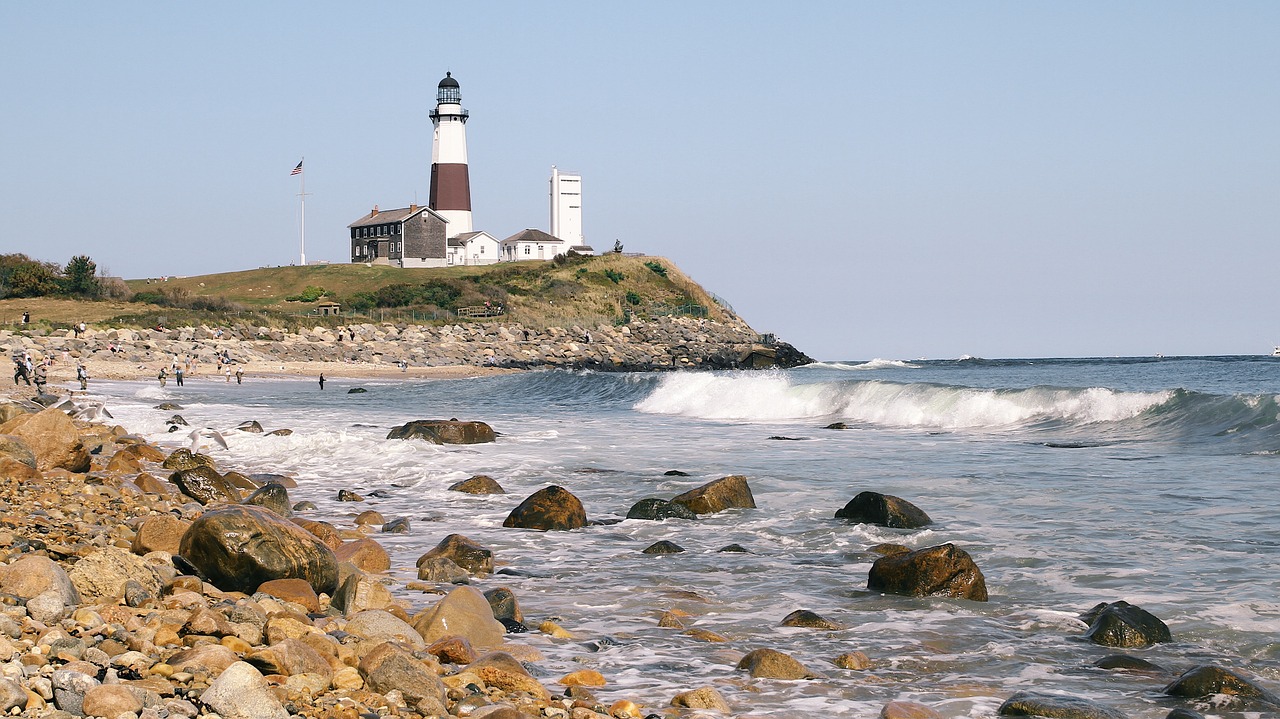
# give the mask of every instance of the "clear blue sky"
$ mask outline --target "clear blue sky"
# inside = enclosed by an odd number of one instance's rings
[[[879,3],[734,2],[610,3],[174,3],[12,2],[0,4],[0,129],[0,248],[62,263],[81,252],[123,277],[202,274],[298,261],[297,179],[288,172],[306,156],[307,259],[348,259],[346,226],[377,204],[389,208],[427,200],[434,87],[447,69],[460,81],[466,106],[475,224],[499,237],[547,223],[547,180],[552,163],[584,175],[584,233],[598,250],[622,240],[627,250],[666,256],[729,302],[758,330],[774,332],[821,359],[1261,353],[1280,341],[1280,2]]]

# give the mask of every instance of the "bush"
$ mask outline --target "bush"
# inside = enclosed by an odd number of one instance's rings
[[[640,295],[633,291],[627,291],[625,298],[626,302],[631,305],[638,305],[641,303],[641,299]]]
[[[63,286],[67,294],[93,299],[102,296],[101,287],[97,276],[97,265],[86,255],[72,256],[64,271]]]
[[[603,275],[614,283],[616,284],[625,279],[625,275],[623,273],[610,269],[603,270]]]
[[[35,297],[58,293],[61,288],[59,282],[61,271],[57,264],[35,260],[22,253],[0,255],[0,297]]]
[[[311,302],[315,302],[328,294],[323,288],[314,286],[307,286],[300,294],[286,297],[286,301]]]
[[[647,261],[643,264],[656,274],[664,278],[667,278],[667,269],[659,263],[655,261]]]

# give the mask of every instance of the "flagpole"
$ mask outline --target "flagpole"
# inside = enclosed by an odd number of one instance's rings
[[[301,190],[299,194],[300,198],[300,209],[301,213],[300,232],[300,266],[306,266],[305,252],[305,168],[300,175]],[[303,162],[306,160],[304,156]]]

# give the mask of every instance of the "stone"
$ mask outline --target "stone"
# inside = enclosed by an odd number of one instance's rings
[[[151,494],[166,495],[172,494],[175,490],[174,486],[166,482],[160,480],[148,473],[140,473],[134,480],[134,484],[145,493]]]
[[[1102,704],[1081,698],[1022,691],[1015,694],[1005,701],[998,709],[998,714],[1004,716],[1027,716],[1050,717],[1057,719],[1127,719],[1126,715]]]
[[[905,701],[891,701],[881,708],[880,719],[945,719],[940,713],[929,707],[918,703]]]
[[[919,528],[932,524],[931,518],[923,511],[908,501],[895,496],[868,491],[859,493],[841,509],[836,512],[835,518],[848,520],[852,522],[870,524],[892,528],[913,529]]]
[[[522,502],[511,512],[503,523],[504,527],[525,529],[565,531],[584,527],[587,523],[585,510],[579,499],[563,487],[553,485],[537,491]]]
[[[572,672],[566,675],[559,680],[560,684],[566,686],[577,686],[598,687],[605,686],[607,682],[602,674],[595,670],[585,669]]]
[[[267,681],[259,671],[247,662],[238,661],[226,668],[200,695],[200,702],[214,710],[224,719],[289,719],[289,713],[271,690]]]
[[[331,597],[330,605],[348,615],[372,609],[384,609],[393,606],[393,599],[388,588],[380,582],[360,572],[353,572],[345,578],[339,588]]]
[[[871,662],[865,653],[858,651],[842,653],[833,660],[833,664],[842,669],[859,671],[867,669],[871,667]]]
[[[59,621],[67,615],[69,607],[57,590],[51,589],[26,601],[26,608],[28,616],[34,620],[48,625]]]
[[[721,548],[716,552],[723,553],[751,553],[746,548],[736,542]]]
[[[390,558],[387,550],[374,540],[365,538],[343,543],[334,550],[334,554],[339,562],[349,562],[364,572],[384,572],[390,568]]]
[[[331,665],[325,657],[303,639],[288,638],[250,655],[245,660],[267,675],[295,676],[305,674],[323,675],[326,688],[332,675]]]
[[[1120,655],[1109,655],[1094,662],[1094,666],[1102,669],[1132,671],[1154,673],[1166,673],[1166,668],[1141,658],[1129,655],[1118,654]]]
[[[660,555],[681,553],[685,552],[684,548],[673,542],[666,540],[660,540],[643,549],[641,554],[652,555]]]
[[[413,626],[387,611],[374,609],[355,613],[346,623],[344,631],[372,642],[398,641],[406,644],[414,650],[426,648],[427,644]]]
[[[86,695],[92,688],[101,685],[98,680],[84,672],[67,669],[60,669],[53,672],[50,676],[53,692],[53,697],[57,707],[73,715],[84,715],[83,702]]]
[[[166,662],[176,672],[186,672],[205,667],[210,674],[218,674],[224,671],[239,660],[239,656],[230,648],[220,644],[203,644],[179,652],[168,658]]]
[[[354,521],[357,526],[370,525],[384,525],[386,522],[385,517],[379,512],[375,510],[366,510],[358,514]]]
[[[280,484],[270,483],[258,488],[243,500],[243,504],[260,506],[273,512],[282,517],[290,517],[292,513],[290,502],[286,488]]]
[[[290,521],[321,540],[330,549],[335,550],[342,545],[343,541],[336,527],[327,522],[312,520],[293,516]]]
[[[144,703],[126,686],[122,684],[106,684],[91,688],[83,697],[82,708],[85,715],[110,719],[115,719],[127,713],[135,714],[141,711]]]
[[[792,680],[809,678],[813,676],[801,663],[788,655],[772,649],[760,648],[750,652],[740,660],[736,667],[739,670],[746,670],[752,677],[761,678],[784,679]]]
[[[206,455],[195,453],[185,448],[176,449],[162,462],[162,466],[166,469],[178,471],[204,466],[214,468],[215,464],[211,457]]]
[[[319,612],[319,600],[315,591],[307,581],[299,578],[287,578],[266,581],[259,585],[256,591],[260,593],[264,593],[283,600],[301,605],[310,612]]]
[[[90,456],[73,421],[61,410],[50,408],[38,412],[18,415],[0,425],[0,435],[12,435],[28,447],[36,460],[36,468],[42,471],[54,469],[65,469],[71,472],[87,472],[90,468]]]
[[[51,590],[55,591],[65,606],[80,604],[80,595],[67,573],[61,566],[45,556],[32,555],[26,556],[7,566],[0,566],[0,592],[16,596],[24,600],[29,600]]]
[[[1183,707],[1179,707],[1172,710],[1166,715],[1165,719],[1205,719],[1204,715],[1194,710]]]
[[[523,616],[516,596],[512,590],[506,587],[498,587],[484,592],[484,596],[490,606],[494,618],[500,621],[509,620],[516,622],[523,622]]]
[[[180,518],[172,514],[165,513],[152,515],[146,518],[136,531],[131,546],[131,551],[140,556],[155,551],[163,551],[171,554],[178,554],[182,536],[191,525],[191,522]]]
[[[391,429],[386,439],[406,439],[413,438],[422,439],[435,444],[472,444],[496,442],[496,434],[490,426],[482,422],[474,421],[442,420],[416,420]]]
[[[207,505],[214,502],[229,502],[233,503],[241,501],[241,491],[213,468],[206,466],[197,466],[192,468],[176,471],[169,477],[170,481],[178,487],[179,491],[202,505]]]
[[[344,502],[365,502],[364,497],[353,491],[345,489],[340,489],[336,497],[337,501]]]
[[[491,551],[460,534],[455,533],[447,536],[433,548],[422,555],[416,563],[420,567],[426,560],[438,557],[446,558],[473,575],[487,575],[493,572],[493,555]]]
[[[1211,665],[1200,665],[1188,670],[1164,688],[1164,694],[1192,698],[1200,698],[1215,695],[1229,695],[1270,705],[1272,710],[1280,704],[1280,697],[1258,685],[1250,679],[1229,669]]]
[[[0,456],[6,456],[33,469],[37,468],[37,459],[35,454],[22,438],[12,435],[0,434]]]
[[[876,560],[870,569],[867,586],[870,590],[910,596],[946,596],[987,602],[988,596],[983,575],[966,551],[948,543],[903,554],[885,556]]]
[[[116,600],[124,597],[126,584],[133,579],[138,582],[153,596],[160,594],[162,582],[154,570],[140,557],[127,550],[112,546],[108,546],[83,557],[72,568],[68,575],[84,602],[93,603],[109,600]]]
[[[361,676],[370,690],[383,694],[394,690],[399,691],[407,702],[421,713],[445,716],[446,687],[433,669],[398,646],[388,642],[378,646],[360,659],[358,668]]]
[[[438,658],[443,663],[465,665],[473,662],[477,659],[477,654],[466,639],[458,636],[446,636],[427,647],[426,652]]]
[[[337,587],[338,571],[335,553],[313,534],[265,509],[243,505],[233,505],[204,512],[182,538],[180,555],[198,569],[220,590],[253,593],[261,583],[275,579],[298,578],[307,580],[316,592],[331,594]]]
[[[448,490],[477,495],[500,494],[506,494],[505,490],[501,487],[499,483],[491,477],[486,475],[476,475],[465,480],[455,483],[447,488]]]
[[[410,532],[411,524],[408,518],[401,517],[390,520],[382,526],[380,531],[383,533],[393,533],[400,534]]]
[[[255,420],[249,420],[242,423],[235,428],[238,430],[251,433],[262,434],[264,430],[261,424]]]
[[[1145,610],[1122,601],[1111,603],[1102,603],[1093,608],[1082,617],[1090,625],[1084,636],[1092,642],[1103,646],[1133,648],[1147,647],[1157,643],[1172,641],[1171,633],[1165,623]]]
[[[631,519],[651,520],[658,521],[668,519],[697,519],[697,514],[683,504],[656,498],[648,498],[639,501],[628,510],[626,518]]]
[[[494,618],[490,605],[480,591],[468,586],[463,586],[454,589],[432,607],[421,612],[413,618],[412,624],[424,641],[431,643],[451,634],[466,638],[473,647],[484,649],[500,646],[506,629]]]
[[[670,500],[674,503],[683,505],[698,515],[716,513],[731,508],[757,508],[745,476],[733,475],[718,479],[677,496]]]
[[[483,656],[459,671],[458,676],[464,678],[475,678],[480,680],[481,684],[508,692],[524,692],[545,701],[550,699],[550,692],[544,687],[510,654],[503,652],[492,652]]]
[[[809,610],[796,610],[787,615],[781,622],[780,626],[808,628],[833,631],[845,629],[840,625],[832,622]]]
[[[8,714],[15,709],[22,710],[28,707],[28,695],[21,685],[9,678],[0,678],[0,713]]]
[[[696,689],[678,693],[671,701],[671,706],[693,709],[715,710],[724,713],[731,713],[731,708],[721,695],[713,687],[705,686]]]

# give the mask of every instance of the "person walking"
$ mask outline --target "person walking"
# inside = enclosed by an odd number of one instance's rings
[[[87,372],[87,370],[83,363],[77,364],[77,378],[79,382],[81,391],[87,390],[87,383],[89,378]]]
[[[161,367],[158,376],[159,383],[162,388],[166,386],[167,378],[167,371],[165,367]]]
[[[177,386],[183,386],[184,382],[184,368],[180,365],[175,368],[175,378]]]
[[[15,386],[17,386],[20,379],[26,382],[27,386],[31,386],[31,380],[26,365],[21,358],[14,358],[15,367],[14,380]]]
[[[235,372],[235,375],[237,384],[242,384],[242,380],[244,373],[243,369],[238,367]]]
[[[47,367],[42,363],[37,365],[34,371],[34,380],[38,395],[45,394],[44,389],[47,383]]]
[[[230,383],[232,374],[231,368],[229,366],[225,369],[226,383]]]
[[[319,376],[319,386],[322,391],[324,388],[325,382],[325,378],[322,372]]]

